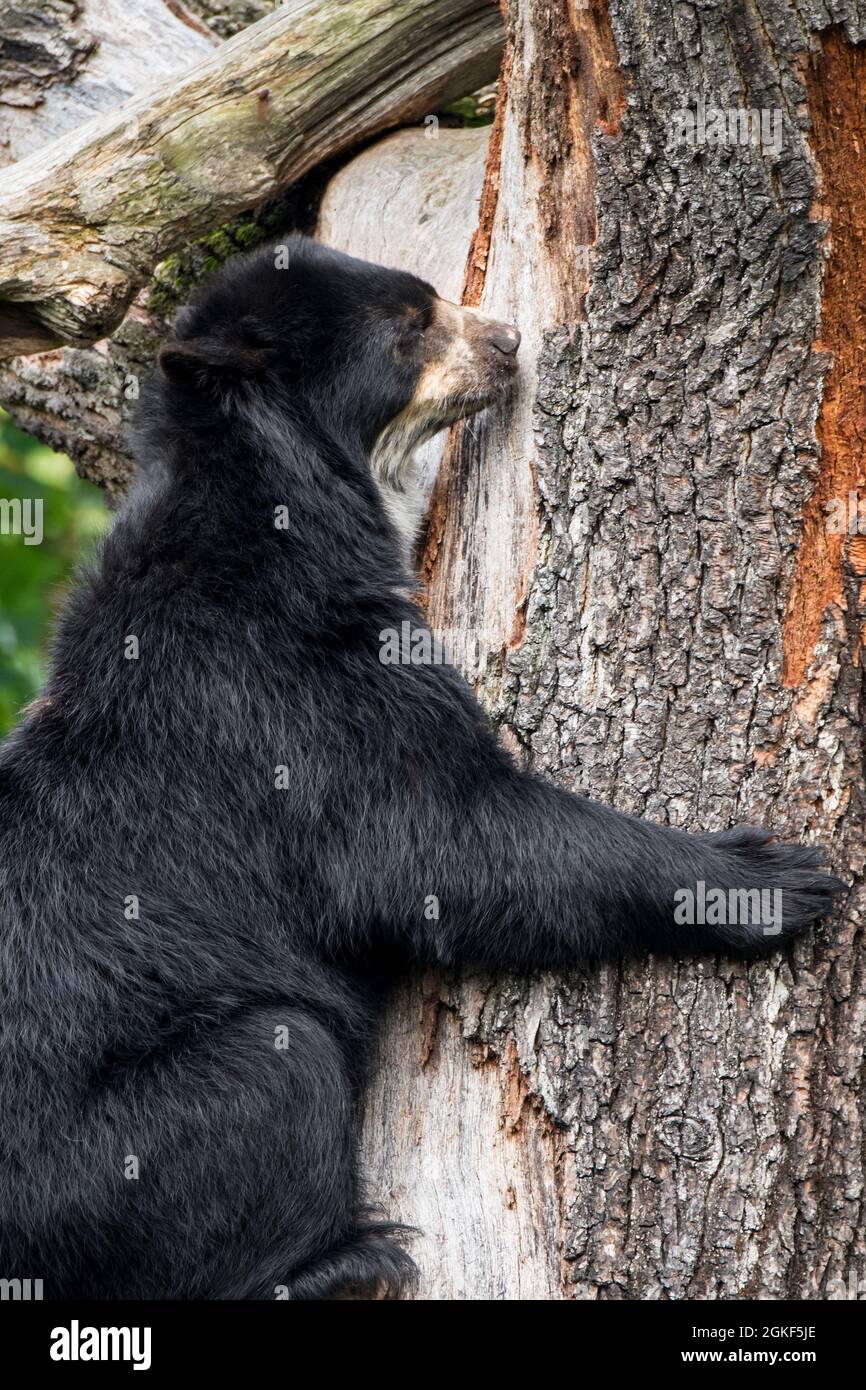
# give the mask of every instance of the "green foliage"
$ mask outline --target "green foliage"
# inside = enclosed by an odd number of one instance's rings
[[[454,101],[442,108],[442,114],[446,117],[454,118],[454,123],[471,128],[489,125],[493,122],[495,116],[496,96],[496,88],[492,87]]]
[[[0,411],[0,736],[16,724],[22,706],[35,696],[44,678],[46,653],[50,628],[76,566],[91,550],[110,519],[99,489],[77,477],[72,462],[19,431],[4,412]],[[26,544],[23,534],[12,534],[12,510],[1,506],[18,500],[42,501],[42,539],[40,544]],[[31,523],[39,514],[30,510]]]

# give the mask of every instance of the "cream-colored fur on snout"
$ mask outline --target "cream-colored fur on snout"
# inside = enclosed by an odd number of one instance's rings
[[[444,349],[423,367],[412,401],[385,428],[376,442],[371,458],[371,465],[387,510],[401,537],[407,559],[411,554],[424,511],[424,498],[418,485],[414,464],[414,452],[420,444],[459,419],[472,414],[486,403],[478,399],[478,355],[472,338],[482,339],[484,325],[492,322],[475,309],[439,299],[436,304],[433,327],[443,339]]]

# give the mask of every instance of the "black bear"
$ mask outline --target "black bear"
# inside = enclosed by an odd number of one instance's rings
[[[414,1269],[394,1229],[363,1205],[352,1121],[384,977],[397,959],[531,971],[633,952],[767,951],[827,913],[839,886],[814,848],[780,844],[759,828],[696,836],[620,814],[519,770],[497,741],[465,682],[442,661],[383,661],[383,632],[426,631],[404,562],[416,510],[411,493],[411,448],[425,435],[502,398],[514,379],[518,332],[444,301],[413,275],[368,265],[300,238],[231,263],[181,316],[142,404],[137,440],[139,475],[91,571],[80,581],[58,628],[46,690],[0,751],[0,1274],[41,1280],[48,1298],[326,1298],[398,1290]],[[701,891],[778,894],[776,925],[681,925],[676,896]]]

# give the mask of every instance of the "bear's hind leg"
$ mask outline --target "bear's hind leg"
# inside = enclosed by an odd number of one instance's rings
[[[51,1297],[114,1299],[275,1299],[294,1272],[310,1269],[330,1252],[349,1251],[358,1240],[353,1087],[345,1058],[331,1032],[294,1002],[250,1006],[200,1028],[181,1047],[145,1060],[105,1085],[74,1131],[60,1133],[33,1182],[56,1195],[57,1209],[44,1234],[44,1270]],[[353,1269],[360,1269],[360,1250],[355,1261],[344,1257]],[[71,1190],[79,1195],[73,1204],[62,1196]],[[379,1248],[381,1268],[389,1263]]]

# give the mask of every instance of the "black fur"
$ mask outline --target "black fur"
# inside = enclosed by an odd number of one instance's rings
[[[0,1277],[43,1278],[47,1297],[318,1298],[395,1289],[411,1274],[410,1259],[361,1205],[352,1120],[379,997],[370,963],[381,951],[452,966],[535,969],[636,952],[761,951],[778,945],[756,928],[676,927],[674,890],[696,885],[784,888],[784,936],[794,935],[829,910],[838,882],[823,873],[818,850],[776,843],[760,829],[698,837],[625,816],[518,771],[496,741],[466,684],[446,665],[382,665],[380,632],[421,623],[367,459],[378,432],[411,396],[419,368],[415,344],[434,292],[419,281],[293,241],[287,271],[267,251],[230,266],[186,315],[141,411],[139,480],[60,624],[44,700],[0,750],[0,1102]],[[139,638],[139,659],[125,659],[127,636]],[[141,903],[138,921],[124,913],[131,894]],[[278,766],[289,769],[288,789],[274,786]],[[277,506],[288,508],[285,530],[273,525]],[[129,1155],[138,1159],[138,1178],[124,1174]]]

